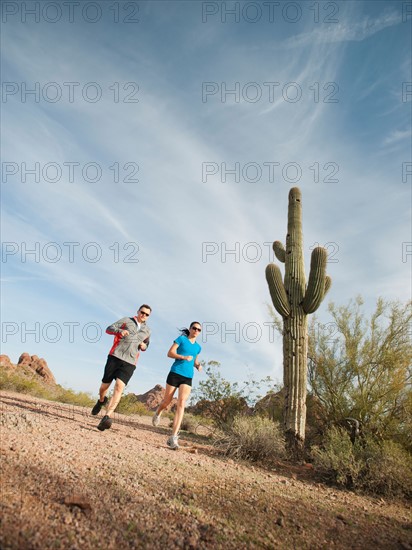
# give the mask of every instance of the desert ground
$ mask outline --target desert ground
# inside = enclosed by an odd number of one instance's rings
[[[17,393],[0,392],[1,466],[1,501],[0,548],[5,549],[73,549],[83,550],[145,548],[227,549],[238,548],[323,549],[412,549],[412,511],[410,503],[362,496],[320,484],[312,468],[279,462],[269,469],[228,459],[203,435],[181,434],[181,449],[174,451],[166,447],[166,438],[170,431],[167,417],[154,429],[150,417],[116,415],[112,428],[103,432],[96,430],[99,418],[90,415],[90,409],[52,402]]]

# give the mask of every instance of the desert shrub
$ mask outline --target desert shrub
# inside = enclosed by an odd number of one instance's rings
[[[322,447],[316,445],[312,449],[312,455],[315,466],[320,473],[334,483],[340,486],[349,487],[356,486],[359,475],[362,468],[359,460],[355,455],[355,449],[350,439],[348,432],[341,428],[332,427],[326,434]]]
[[[60,387],[57,393],[53,398],[50,397],[51,400],[57,401],[63,403],[76,405],[80,406],[89,407],[94,405],[95,401],[89,393],[83,392],[75,392],[74,390]]]
[[[204,423],[204,419],[195,416],[189,413],[186,413],[183,418],[180,429],[184,431],[192,433],[196,433],[199,426]],[[170,420],[169,427],[173,427],[174,414],[171,414],[169,417]]]
[[[250,410],[244,398],[237,396],[229,396],[216,401],[200,400],[192,409],[194,413],[202,416],[207,419],[211,419],[216,427],[224,431],[229,431],[235,417],[239,414],[244,414],[250,411]]]
[[[137,400],[135,394],[127,394],[122,396],[116,410],[117,413],[128,415],[138,415],[140,416],[149,415],[148,408],[142,403]]]
[[[217,441],[216,445],[223,449],[226,455],[237,458],[253,461],[260,461],[264,462],[271,461],[275,459],[284,458],[285,454],[285,441],[279,424],[268,419],[257,416],[249,416],[237,415],[223,438]]]
[[[259,393],[263,387],[272,387],[272,381],[269,376],[259,381],[254,380],[252,374],[249,374],[249,379],[242,384],[236,382],[232,383],[224,378],[220,370],[220,363],[215,361],[209,361],[207,364],[202,362],[207,379],[200,381],[198,387],[193,390],[191,399],[191,403],[195,403],[190,407],[190,412],[213,420],[214,425],[219,429],[225,431],[229,429],[236,415],[241,414],[252,414],[252,407],[260,397]]]
[[[361,488],[369,493],[380,494],[386,496],[412,496],[412,455],[395,442],[389,441],[385,441],[379,443],[371,439],[367,441],[367,444],[363,450],[364,456],[362,457],[365,465],[364,472],[359,484]]]
[[[65,388],[59,385],[49,385],[41,381],[21,373],[7,373],[0,371],[0,389],[7,391],[12,391],[30,395],[52,401],[82,406],[90,406],[94,404],[94,401],[90,394],[83,392],[75,392],[74,390]]]
[[[0,389],[6,391],[12,391],[25,394],[29,394],[37,397],[48,398],[48,394],[51,393],[41,382],[26,376],[13,373],[7,373],[3,371],[0,374]]]
[[[311,391],[321,405],[318,411],[322,425],[342,425],[347,418],[357,419],[368,432],[387,440],[397,441],[412,453],[412,441],[410,437],[412,430],[412,343],[410,332],[412,317],[412,302],[402,303],[398,301],[392,302],[379,298],[376,303],[376,310],[368,317],[362,310],[363,301],[360,296],[345,306],[329,305],[332,321],[323,325],[313,316],[308,327],[308,380]]]
[[[181,430],[183,430],[192,433],[196,433],[197,429],[199,425],[199,420],[193,415],[189,414],[185,414],[182,421],[181,426]]]
[[[379,441],[371,437],[359,438],[353,444],[346,430],[334,427],[327,432],[323,446],[312,447],[312,456],[315,467],[323,476],[340,486],[362,491],[371,494],[377,494],[385,496],[412,496],[412,455],[396,443],[389,441]]]

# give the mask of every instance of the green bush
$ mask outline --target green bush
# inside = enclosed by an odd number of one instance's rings
[[[323,476],[340,486],[349,487],[354,487],[357,485],[360,472],[362,468],[360,461],[355,455],[355,449],[350,439],[348,432],[341,428],[332,427],[326,434],[323,447],[315,446],[312,449],[312,456],[314,460],[314,465]]]
[[[391,441],[383,441],[380,445],[375,441],[369,440],[364,450],[365,456],[362,458],[366,465],[364,476],[361,480],[361,488],[368,492],[388,496],[412,496],[412,455],[409,453],[398,444]]]
[[[41,382],[29,377],[12,373],[7,373],[3,371],[0,371],[0,390],[8,391],[12,391],[20,393],[34,395],[34,396],[47,399],[48,394],[51,393]]]
[[[94,404],[93,398],[88,394],[84,392],[76,392],[71,389],[67,389],[59,385],[48,385],[41,381],[24,374],[14,373],[8,373],[0,370],[0,389],[6,391],[12,391],[30,395],[52,401],[82,406],[90,406]]]
[[[60,388],[57,394],[52,400],[57,401],[63,403],[71,404],[80,406],[89,407],[94,405],[95,401],[89,393],[83,392],[76,392],[73,390],[60,387]]]
[[[261,397],[258,394],[263,387],[272,387],[272,381],[269,376],[259,381],[254,381],[251,373],[249,379],[241,385],[237,383],[232,383],[223,378],[220,368],[220,363],[215,361],[209,361],[208,363],[202,362],[206,379],[200,381],[198,387],[193,390],[191,400],[193,404],[190,408],[190,412],[213,420],[214,425],[219,429],[225,431],[229,429],[235,416],[239,414],[251,414],[252,410],[251,406]]]
[[[191,407],[192,411],[196,414],[212,420],[216,427],[224,431],[229,430],[235,417],[239,414],[246,413],[250,410],[244,398],[237,396],[230,396],[216,401],[200,400],[195,406]]]
[[[195,416],[190,414],[185,414],[182,421],[181,426],[181,430],[183,430],[192,433],[196,433],[198,427],[200,423],[199,419]]]
[[[412,318],[412,301],[403,303],[378,298],[375,310],[369,317],[363,312],[363,299],[358,296],[355,300],[351,300],[346,306],[340,306],[330,303],[329,308],[333,322],[323,325],[313,316],[308,326],[308,382],[312,393],[321,405],[317,412],[322,425],[343,425],[347,418],[357,419],[367,432],[378,434],[384,440],[391,440],[399,442],[412,452],[412,388],[411,381],[412,341],[410,337],[410,329]]]
[[[148,408],[142,403],[137,400],[135,394],[127,394],[122,396],[118,405],[116,409],[116,413],[128,415],[137,415],[142,416],[150,414]]]
[[[217,441],[216,445],[223,449],[226,455],[236,458],[253,461],[269,462],[285,457],[285,441],[279,423],[270,420],[259,416],[249,416],[237,415],[223,438]]]
[[[362,491],[371,494],[377,494],[390,497],[395,496],[412,496],[412,455],[396,443],[389,441],[378,441],[372,437],[358,438],[353,445],[348,434],[344,429],[331,428],[327,433],[322,447],[318,446],[312,448],[312,456],[315,468],[325,477],[340,486]]]
[[[163,418],[167,418],[171,421],[173,421],[174,417],[174,413],[169,410],[169,411],[164,410],[162,413],[161,417]]]

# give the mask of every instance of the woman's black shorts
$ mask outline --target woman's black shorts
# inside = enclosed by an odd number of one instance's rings
[[[111,383],[115,379],[119,379],[127,385],[135,370],[135,365],[126,362],[112,355],[108,355],[108,358],[105,367],[104,374],[102,380],[103,383]]]
[[[170,385],[171,386],[178,388],[181,384],[192,386],[192,378],[185,377],[181,375],[174,372],[170,372],[167,378],[166,383]]]

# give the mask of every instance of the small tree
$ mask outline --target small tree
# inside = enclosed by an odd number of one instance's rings
[[[252,410],[251,407],[260,396],[257,392],[264,386],[268,387],[273,384],[271,378],[267,377],[259,381],[254,381],[252,376],[240,386],[237,382],[233,383],[223,378],[220,369],[220,363],[216,361],[209,361],[208,363],[202,362],[206,376],[206,380],[201,380],[197,388],[193,390],[191,402],[194,403],[192,409],[196,414],[200,414],[212,418],[216,426],[224,430],[229,427],[237,414],[250,414]]]
[[[364,431],[378,436],[384,439],[394,439],[407,448],[412,449],[411,435],[412,431],[412,348],[411,333],[412,303],[389,302],[379,298],[374,312],[368,320],[361,310],[363,302],[360,297],[346,305],[338,307],[332,302],[329,307],[333,322],[322,326],[314,317],[309,326],[309,367],[308,380],[312,391],[322,404],[321,409],[325,423],[339,425],[349,418],[357,421]]]
[[[192,400],[198,401],[198,400],[202,399],[210,401],[216,401],[233,396],[240,396],[238,388],[238,383],[231,383],[223,378],[220,369],[220,363],[216,361],[211,361],[207,362],[202,361],[201,364],[207,377],[206,380],[200,380],[197,388],[192,392]]]

